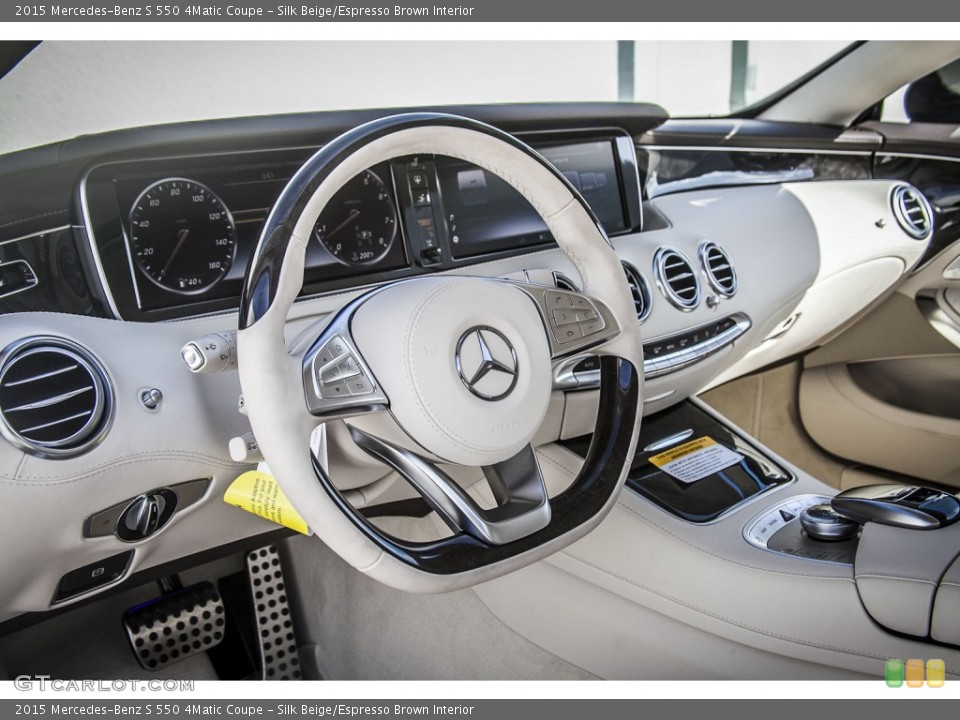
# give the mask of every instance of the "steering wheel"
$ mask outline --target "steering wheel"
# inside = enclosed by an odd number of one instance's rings
[[[319,538],[350,564],[374,578],[399,589],[418,592],[448,591],[486,581],[539,560],[582,537],[600,522],[616,501],[634,456],[642,409],[642,347],[635,312],[619,261],[594,214],[571,184],[535,151],[506,133],[469,119],[445,114],[417,113],[389,117],[360,126],[325,145],[290,180],[268,218],[246,273],[238,330],[239,373],[247,414],[262,452],[282,489]],[[306,249],[321,210],[348,181],[377,163],[411,155],[446,155],[472,163],[506,180],[532,204],[580,275],[584,292],[495,278],[438,274],[399,281],[369,291],[313,327],[306,337],[289,349],[283,335],[288,313],[302,286]],[[406,542],[379,529],[352,506],[309,445],[318,425],[347,421],[354,443],[404,477],[452,530],[452,536],[432,542]],[[550,499],[531,442],[546,415],[552,392],[553,364],[588,350],[600,356],[601,391],[596,432],[581,471],[568,489]],[[482,467],[498,504],[483,510],[437,463]]]

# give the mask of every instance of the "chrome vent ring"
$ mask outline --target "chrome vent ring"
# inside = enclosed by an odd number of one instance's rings
[[[892,191],[891,196],[891,204],[894,215],[898,223],[905,232],[912,237],[919,240],[926,240],[932,232],[933,226],[933,213],[930,205],[923,194],[913,186],[907,185],[896,185]]]
[[[693,310],[700,302],[701,292],[698,274],[691,262],[684,254],[672,248],[662,247],[655,254],[653,263],[656,282],[665,296],[673,305],[682,310],[687,311]]]
[[[621,262],[627,279],[628,286],[635,309],[638,322],[641,322],[647,318],[651,311],[652,307],[652,299],[648,284],[639,271],[632,264],[625,262]]]
[[[731,297],[736,293],[738,285],[736,270],[727,252],[714,241],[705,241],[700,245],[698,254],[705,274],[711,288],[724,297]]]
[[[0,356],[0,432],[12,443],[26,452],[43,457],[60,458],[81,454],[100,440],[106,432],[112,412],[112,397],[106,373],[98,361],[84,348],[63,338],[33,337],[15,343],[7,347]]]

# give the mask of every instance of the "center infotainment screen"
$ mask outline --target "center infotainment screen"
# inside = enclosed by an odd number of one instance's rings
[[[438,157],[436,165],[453,256],[457,258],[550,242],[552,238],[545,224],[533,207],[507,183],[495,175],[470,164],[448,157]],[[627,229],[613,143],[607,140],[537,147],[538,151],[558,169],[584,197],[609,234]]]

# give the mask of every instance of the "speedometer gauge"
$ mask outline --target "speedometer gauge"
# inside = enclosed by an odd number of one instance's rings
[[[232,265],[236,251],[236,232],[231,213],[223,202],[207,187],[196,181],[180,178],[168,178],[155,183],[144,190],[134,203],[130,213],[130,238],[132,259],[145,276],[164,289],[178,294],[197,294],[208,290],[224,277]]]
[[[393,243],[396,234],[397,218],[396,208],[391,194],[381,179],[368,169],[351,180],[333,196],[321,214],[315,228],[315,233],[321,245],[338,260],[348,265],[368,265],[376,262],[385,256]]]

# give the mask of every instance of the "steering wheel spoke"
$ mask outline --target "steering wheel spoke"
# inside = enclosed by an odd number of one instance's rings
[[[492,466],[485,467],[484,472],[498,501],[498,506],[489,510],[482,509],[462,488],[440,469],[416,454],[356,428],[351,427],[351,435],[359,447],[393,469],[411,484],[453,532],[463,532],[489,545],[504,545],[534,534],[548,525],[551,518],[551,511],[544,481],[532,447],[528,445],[514,457]]]
[[[356,305],[352,304],[339,313],[304,354],[302,362],[302,379],[307,408],[312,415],[328,420],[385,410],[389,405],[389,400],[367,363],[359,351],[350,331],[350,318]]]

